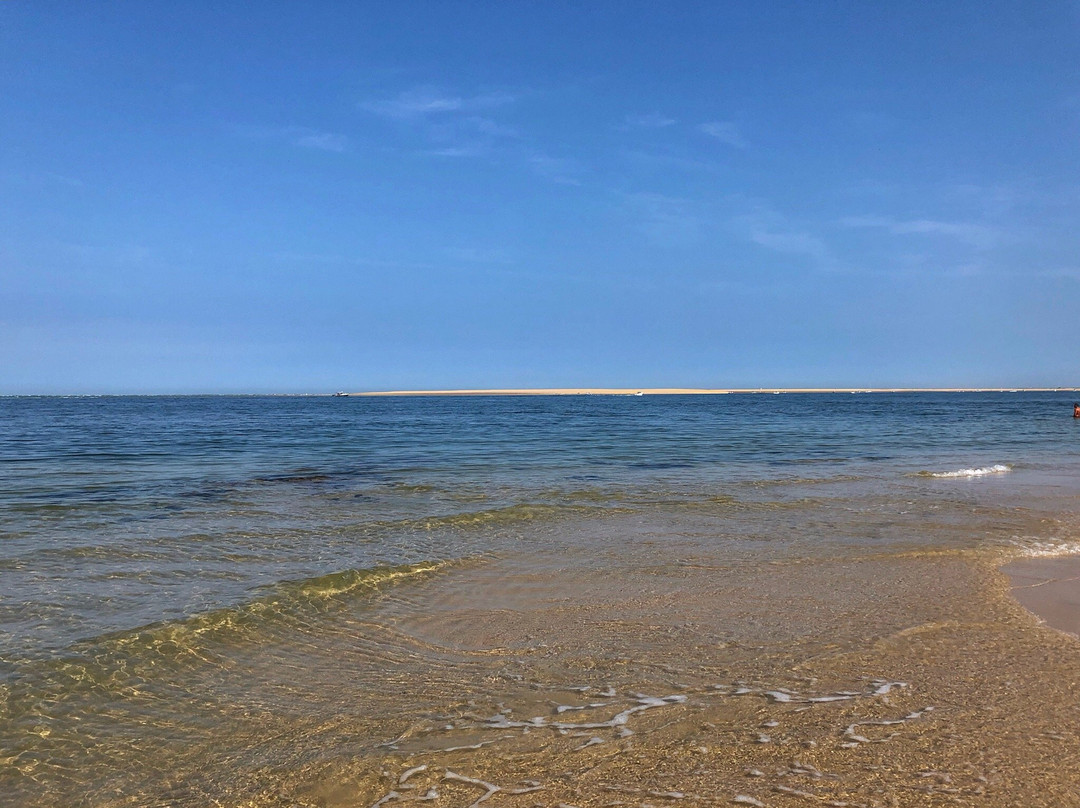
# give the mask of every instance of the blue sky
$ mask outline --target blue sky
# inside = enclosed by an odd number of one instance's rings
[[[682,386],[1076,385],[1080,350],[1080,59],[1080,7],[1076,3],[654,2],[384,2],[380,3],[0,3],[0,392],[282,392],[443,387]]]

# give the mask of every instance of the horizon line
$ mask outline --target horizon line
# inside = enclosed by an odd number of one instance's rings
[[[967,386],[947,387],[894,387],[832,387],[828,388],[796,387],[714,388],[474,388],[452,389],[339,391],[331,393],[323,391],[263,392],[248,391],[210,392],[40,392],[0,393],[0,398],[25,398],[188,397],[358,397],[549,396],[595,395],[623,396],[650,395],[800,394],[885,393],[999,393],[1066,392],[1080,393],[1080,386],[990,387]]]

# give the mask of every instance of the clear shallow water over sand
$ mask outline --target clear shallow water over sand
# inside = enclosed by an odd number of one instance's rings
[[[1078,805],[1080,644],[1039,624],[1010,598],[998,565],[1011,558],[1069,553],[1079,545],[1080,434],[1067,393],[415,399],[189,398],[2,398],[0,526],[0,802],[15,805],[276,805],[471,804],[493,789],[488,805],[689,803],[901,805]]]

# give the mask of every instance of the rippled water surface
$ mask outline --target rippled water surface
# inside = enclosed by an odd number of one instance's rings
[[[787,805],[791,778],[827,782],[791,768],[796,743],[832,748],[852,771],[838,776],[853,804],[889,804],[871,785],[849,758],[891,727],[955,733],[967,718],[919,711],[944,697],[966,658],[942,638],[931,650],[890,647],[918,627],[970,620],[969,643],[1017,658],[1047,650],[985,626],[984,614],[1020,629],[1026,619],[1002,600],[993,569],[1004,558],[1075,550],[1080,469],[1080,425],[1071,419],[1071,393],[400,398],[178,397],[0,398],[0,786],[19,804],[359,804],[385,796],[467,806],[499,775],[509,780],[490,798],[531,805],[540,788],[576,804],[608,804],[618,795],[641,802],[649,789],[685,793],[678,776],[735,798],[754,754],[773,754],[768,711],[791,713],[785,776],[766,769],[769,804]],[[579,758],[629,766],[635,725],[659,747],[723,749],[723,761],[664,776],[653,759],[654,789],[630,770],[583,791],[551,784]],[[876,692],[920,652],[927,683],[910,705],[916,682]],[[947,782],[911,775],[890,793],[903,794],[950,794]],[[993,773],[970,770],[964,798],[994,798]],[[667,712],[695,726],[676,738],[649,723]],[[742,736],[700,729],[722,719],[748,722]],[[858,718],[903,721],[859,730]],[[146,756],[155,756],[171,774],[145,770]],[[1038,780],[1038,755],[1024,770]]]

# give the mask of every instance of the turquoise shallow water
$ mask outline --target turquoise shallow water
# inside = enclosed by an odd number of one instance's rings
[[[0,657],[9,673],[18,661],[52,655],[99,636],[245,603],[286,582],[388,565],[450,560],[559,538],[536,529],[540,523],[630,511],[686,508],[827,496],[836,510],[871,510],[904,497],[983,501],[1068,492],[1080,463],[1080,426],[1070,418],[1071,393],[897,394],[422,398],[228,397],[0,398]],[[787,551],[797,554],[846,531],[838,525],[830,531],[790,531]],[[890,542],[888,531],[847,531],[847,544]],[[727,517],[738,528],[736,508]]]

